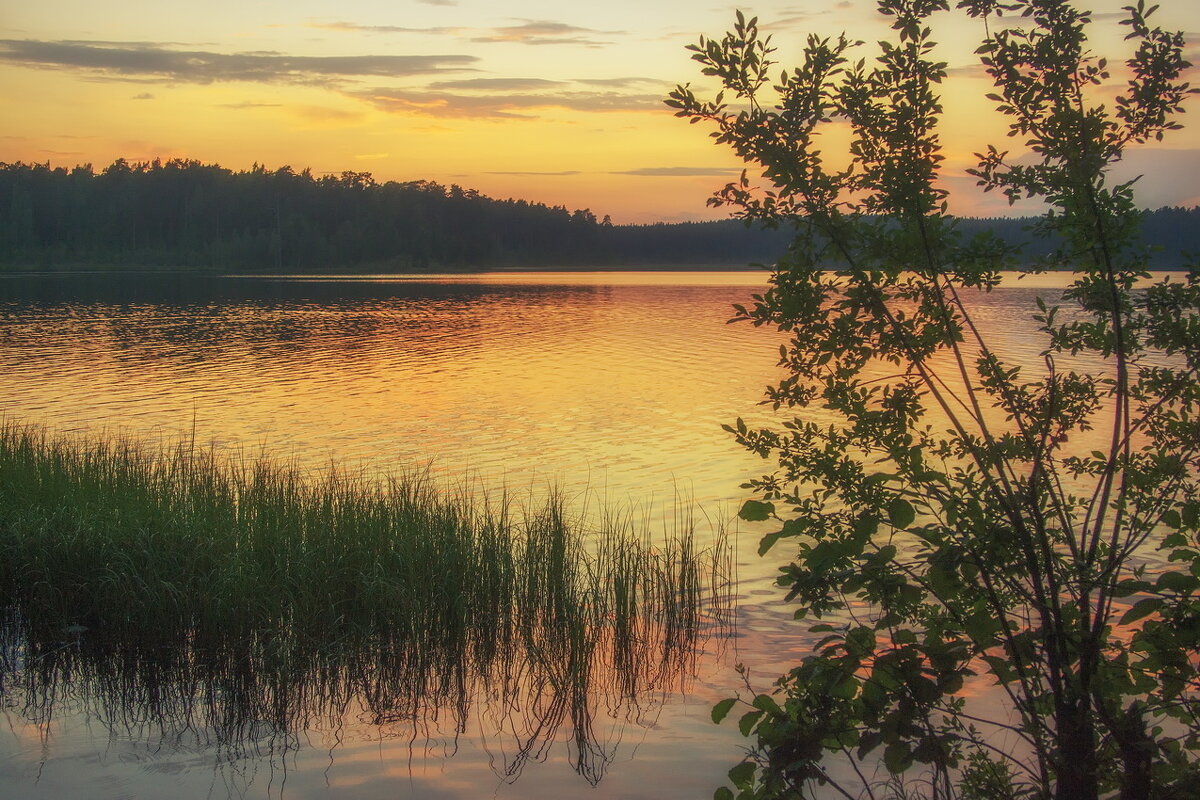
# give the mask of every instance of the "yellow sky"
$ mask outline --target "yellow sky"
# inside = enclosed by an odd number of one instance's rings
[[[486,194],[589,209],[622,223],[723,217],[704,206],[707,196],[741,168],[739,161],[661,105],[675,83],[700,80],[684,45],[728,29],[737,6],[757,15],[773,34],[784,66],[797,55],[808,32],[880,39],[888,29],[867,0],[762,0],[752,6],[714,2],[608,0],[602,3],[460,0],[255,1],[0,0],[0,161],[50,161],[54,166],[186,156],[242,170],[255,162],[327,172],[370,171],[380,180],[432,180],[475,188]],[[960,213],[1006,214],[1002,198],[979,198],[963,172],[969,155],[991,141],[1006,147],[1003,124],[981,97],[991,87],[971,72],[981,24],[946,14],[935,35],[953,72],[944,89],[947,178]],[[1200,126],[1179,132],[1161,145],[1131,153],[1121,174],[1145,174],[1139,200],[1149,207],[1200,202]],[[1193,0],[1165,0],[1156,19],[1164,27],[1187,30],[1192,60],[1200,61],[1200,6]],[[1126,53],[1113,15],[1127,0],[1096,2],[1095,50],[1117,61]]]

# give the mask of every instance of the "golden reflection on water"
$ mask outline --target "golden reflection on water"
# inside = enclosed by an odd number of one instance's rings
[[[731,306],[765,285],[765,272],[737,273],[504,273],[433,276],[154,276],[0,277],[0,414],[69,431],[118,430],[146,438],[188,435],[232,448],[264,449],[318,470],[332,460],[382,472],[424,465],[451,482],[473,473],[486,485],[536,493],[555,483],[580,502],[585,490],[601,495],[598,503],[668,504],[677,491],[694,498],[705,513],[728,517],[743,494],[737,484],[771,465],[738,449],[719,427],[739,416],[766,422],[770,414],[757,405],[765,385],[777,379],[777,333],[727,323]],[[113,737],[85,717],[72,717],[50,742],[7,710],[9,763],[35,798],[71,792],[73,771],[89,776],[99,796],[120,796],[134,771],[139,793],[147,796],[207,785],[275,797],[287,773],[288,797],[324,797],[352,787],[362,797],[560,796],[578,784],[569,769],[533,768],[511,789],[496,769],[518,748],[512,735],[490,730],[473,714],[467,730],[453,740],[352,720],[336,732],[315,725],[307,746],[282,760],[227,760],[214,769],[211,756],[199,743],[178,742],[159,753],[143,742]],[[675,796],[707,796],[736,758],[737,732],[707,722],[710,704],[737,689],[732,662],[746,661],[764,685],[809,647],[770,585],[774,564],[753,555],[760,531],[744,525],[738,557],[742,580],[733,655],[703,667],[687,697],[669,695],[652,717],[610,718],[603,729],[617,763],[598,788],[602,796],[663,797],[662,771],[678,775]],[[1037,370],[1042,343],[1030,318],[1037,294],[1056,295],[1062,275],[1024,279],[972,302],[976,320],[1001,354]],[[568,758],[560,743],[547,758],[561,767]],[[109,770],[109,760],[134,764],[133,770]]]
[[[0,369],[9,377],[2,413],[64,430],[121,430],[144,438],[194,432],[197,439],[290,455],[312,468],[348,460],[380,472],[432,461],[435,472],[453,479],[471,470],[486,484],[536,492],[554,481],[576,494],[588,485],[612,497],[671,503],[675,479],[706,501],[737,495],[735,466],[750,460],[723,437],[718,426],[742,408],[752,408],[772,369],[762,332],[725,326],[729,303],[744,299],[745,275],[721,279],[705,275],[692,282],[671,276],[624,281],[598,279],[540,283],[513,275],[474,282],[243,279],[87,285],[87,281],[22,287],[0,301]],[[308,745],[287,755],[267,746],[260,760],[217,749],[220,783],[270,795],[275,775],[293,763],[289,796],[320,794],[320,785],[360,787],[366,796],[395,794],[395,778],[419,766],[412,796],[475,796],[505,789],[532,740],[531,757],[551,764],[523,770],[518,795],[558,796],[581,782],[571,767],[617,759],[622,776],[607,775],[602,791],[629,797],[654,784],[649,775],[719,748],[710,768],[679,782],[681,793],[707,794],[723,773],[733,744],[729,731],[709,730],[708,707],[725,693],[722,667],[709,660],[685,703],[665,687],[649,713],[605,701],[595,723],[599,752],[575,746],[567,726],[542,741],[510,722],[474,712],[455,722],[451,708],[441,712],[441,727],[414,729],[401,723],[352,715],[335,730],[317,721],[305,733]],[[181,785],[192,786],[204,775],[206,741],[133,730],[108,732],[111,714],[66,707],[51,729],[14,719],[16,764],[31,779],[42,748],[50,755],[31,791],[46,797],[74,791],[75,774],[113,780],[112,797],[128,784],[150,793],[174,770]],[[135,768],[93,763],[98,739]]]
[[[194,430],[198,438],[286,453],[316,467],[333,458],[387,470],[432,462],[435,471],[455,477],[474,471],[487,483],[520,489],[552,482],[603,488],[612,498],[669,497],[677,479],[702,502],[734,496],[729,479],[753,463],[721,434],[719,424],[754,408],[763,387],[774,376],[771,337],[745,326],[725,326],[731,302],[742,301],[761,274],[574,276],[489,275],[470,282],[463,278],[323,282],[272,278],[224,280],[222,288],[253,294],[236,300],[129,302],[76,298],[3,310],[0,366],[11,379],[1,409],[9,415],[70,430],[118,427],[142,435]]]

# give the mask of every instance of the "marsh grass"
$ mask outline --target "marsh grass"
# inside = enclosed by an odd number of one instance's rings
[[[656,538],[620,515],[606,514],[594,530],[570,515],[557,493],[533,507],[444,492],[420,475],[374,479],[330,470],[314,477],[270,458],[238,459],[184,441],[157,450],[122,438],[71,439],[10,422],[0,424],[0,590],[5,603],[0,628],[0,691],[34,720],[48,720],[57,707],[84,707],[117,729],[162,737],[200,735],[227,749],[287,748],[312,724],[338,729],[349,715],[380,725],[406,723],[417,736],[423,727],[449,719],[459,733],[477,702],[520,742],[503,771],[512,777],[568,724],[576,768],[591,780],[598,780],[609,755],[592,728],[597,711],[635,716],[645,699],[687,681],[701,640],[720,627],[729,565],[724,538],[698,549],[690,518]]]

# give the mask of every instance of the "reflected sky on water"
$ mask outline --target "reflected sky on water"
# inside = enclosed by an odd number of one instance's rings
[[[499,273],[475,276],[225,276],[152,274],[0,275],[0,415],[73,433],[114,433],[169,441],[181,435],[252,455],[264,451],[318,471],[333,461],[381,473],[428,467],[438,479],[537,494],[556,484],[577,504],[669,508],[680,494],[716,523],[730,518],[745,493],[737,485],[771,466],[738,448],[720,426],[739,417],[766,422],[771,412],[757,405],[765,385],[778,379],[778,333],[727,323],[732,308],[765,285],[766,272],[736,273]],[[83,702],[48,726],[31,725],[10,705],[0,743],[0,782],[22,786],[22,798],[69,796],[87,785],[89,796],[274,797],[553,797],[589,788],[571,767],[570,746],[560,736],[512,787],[503,775],[516,740],[478,713],[460,735],[393,729],[356,718],[334,731],[315,725],[289,754],[223,755],[197,737],[123,735]],[[706,655],[687,693],[664,692],[650,713],[618,713],[597,723],[612,761],[594,797],[707,797],[739,755],[737,730],[709,722],[710,706],[740,686],[732,664],[744,660],[763,686],[808,648],[769,584],[775,568],[754,555],[760,531],[743,523],[737,557],[741,573],[737,633],[720,656]],[[1006,356],[1036,365],[1041,345],[1030,318],[1037,294],[1055,295],[1060,276],[1042,276],[976,299],[975,318]]]

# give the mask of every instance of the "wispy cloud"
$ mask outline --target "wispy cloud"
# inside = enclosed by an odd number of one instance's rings
[[[470,41],[479,43],[500,42],[507,42],[531,45],[581,45],[591,47],[604,46],[612,42],[592,37],[624,35],[625,31],[604,31],[570,25],[565,23],[545,20],[522,20],[520,24],[493,28],[471,37]]]
[[[91,140],[97,138],[91,135],[63,134],[52,134],[49,138],[60,140]],[[24,142],[37,140],[41,141],[44,137],[15,136],[11,135],[0,135],[0,141],[9,141]]]
[[[329,31],[353,33],[384,34],[401,33],[408,34],[451,35],[469,33],[472,29],[460,27],[437,26],[431,27],[415,27],[388,25],[365,25],[343,21],[309,23],[307,27]]]
[[[657,78],[641,77],[618,77],[616,78],[578,78],[573,81],[580,84],[595,86],[601,86],[613,88],[622,88],[634,86],[675,86],[673,82]]]
[[[1180,149],[1142,146],[1126,150],[1123,160],[1112,167],[1111,176],[1114,181],[1124,181],[1143,176],[1134,188],[1138,204],[1144,207],[1153,208],[1168,205],[1186,205],[1194,203],[1200,180],[1200,148],[1185,147]]]
[[[830,13],[828,7],[817,10],[789,9],[775,16],[760,18],[761,27],[767,32],[779,32],[797,29],[805,29],[810,27],[814,20]],[[839,3],[838,8],[845,8],[848,6]]]
[[[361,120],[364,113],[342,109],[319,106],[299,106],[292,109],[293,113],[308,120],[319,122],[348,122]]]
[[[457,92],[380,88],[372,90],[349,92],[351,96],[368,102],[385,111],[451,118],[475,118],[518,119],[534,117],[530,111],[553,108],[589,112],[660,111],[662,100],[658,94],[647,95],[592,91],[570,91],[477,95]]]
[[[562,171],[493,171],[485,172],[484,174],[494,175],[515,176],[571,176],[583,174],[578,170],[564,170]]]
[[[677,166],[673,167],[647,167],[611,172],[611,174],[653,177],[694,177],[701,176],[705,177],[739,175],[741,170],[736,168],[698,167]]]
[[[429,84],[429,89],[481,91],[488,92],[511,92],[532,91],[555,88],[564,85],[563,81],[535,78],[474,78],[459,80],[434,82]]]
[[[30,67],[79,71],[94,76],[139,82],[154,81],[208,84],[233,81],[286,84],[334,85],[348,78],[413,76],[468,69],[480,59],[467,55],[373,55],[351,56],[297,56],[268,51],[246,52],[228,54],[203,51],[167,49],[158,44],[141,42],[96,44],[91,42],[67,41],[0,40],[0,61]]]
[[[254,102],[246,101],[245,102],[218,104],[218,107],[237,110],[263,108],[274,108],[281,107],[283,104],[275,103]]]
[[[443,26],[417,27],[394,25],[366,25],[345,21],[323,22],[310,22],[308,27],[324,30],[351,33],[384,34],[414,34],[455,36],[473,43],[514,43],[530,45],[573,45],[591,47],[600,47],[612,44],[610,37],[627,35],[625,31],[593,29],[550,20],[517,19],[513,25],[493,27],[467,27]]]
[[[131,99],[136,100],[150,100],[155,99],[155,95],[148,93],[143,92],[133,96]]]
[[[946,70],[947,75],[951,77],[964,78],[973,78],[990,79],[985,67],[980,63],[974,63],[964,64],[948,67]]]

